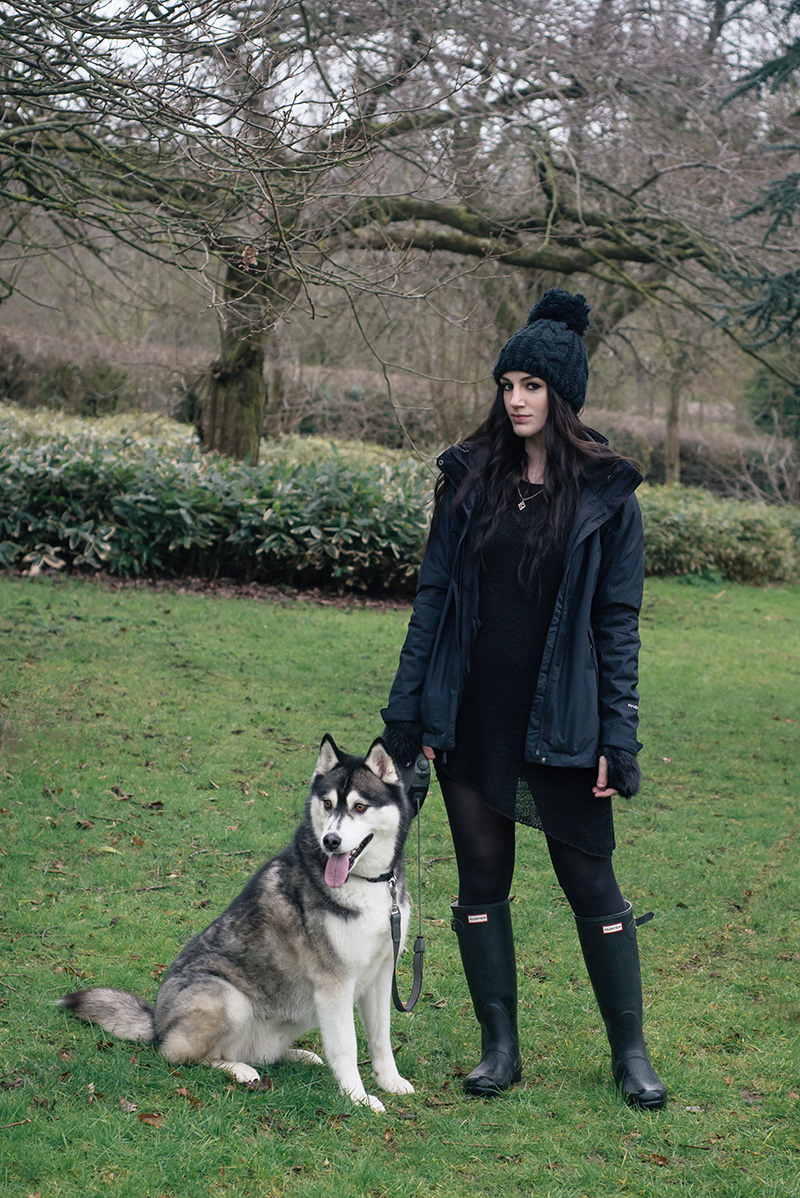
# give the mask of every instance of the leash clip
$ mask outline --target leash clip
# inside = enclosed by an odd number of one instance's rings
[[[401,915],[397,901],[397,881],[396,876],[393,872],[389,880],[389,887],[391,899],[390,921],[391,933],[394,949],[394,954],[395,964],[397,959],[401,937]]]

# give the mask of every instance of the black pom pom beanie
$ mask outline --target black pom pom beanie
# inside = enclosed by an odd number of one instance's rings
[[[589,326],[589,306],[583,294],[569,292],[559,287],[547,291],[531,311],[526,325],[512,336],[502,349],[492,373],[497,384],[505,372],[519,370],[540,378],[553,387],[577,413],[584,406],[588,377],[588,359],[582,335]]]

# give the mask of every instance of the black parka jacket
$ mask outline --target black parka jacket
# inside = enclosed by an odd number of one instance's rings
[[[603,746],[638,752],[638,616],[642,598],[644,567],[642,520],[634,492],[642,477],[628,462],[597,460],[584,484],[565,551],[564,572],[546,642],[526,737],[525,756],[528,761],[557,766],[593,767]],[[422,724],[422,743],[444,752],[454,747],[456,717],[478,630],[479,563],[468,550],[469,535],[483,502],[479,487],[456,509],[451,501],[469,469],[469,447],[456,444],[437,460],[448,487],[437,508],[420,570],[415,604],[387,707],[380,712],[385,721],[410,721]]]

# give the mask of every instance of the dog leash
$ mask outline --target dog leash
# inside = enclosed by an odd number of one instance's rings
[[[398,767],[407,795],[416,809],[417,839],[417,882],[418,934],[414,942],[413,957],[413,982],[410,997],[405,1004],[400,997],[397,984],[397,965],[401,940],[401,916],[397,900],[397,879],[393,873],[389,880],[391,900],[390,923],[393,946],[392,998],[395,1008],[401,1012],[408,1013],[413,1009],[420,995],[423,977],[423,958],[425,950],[425,942],[422,932],[422,906],[421,901],[422,879],[421,852],[421,806],[427,792],[430,780],[430,762],[420,753],[415,762],[404,768]]]

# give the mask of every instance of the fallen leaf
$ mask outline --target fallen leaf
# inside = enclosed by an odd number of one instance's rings
[[[119,1101],[119,1105],[121,1110],[126,1113],[132,1113],[137,1111],[137,1105],[129,1100],[122,1098]]]
[[[141,1122],[146,1125],[161,1128],[163,1125],[163,1118],[158,1112],[139,1112],[138,1117]]]
[[[250,1089],[257,1091],[271,1091],[274,1087],[273,1080],[269,1077],[261,1076],[258,1081],[248,1083]]]

